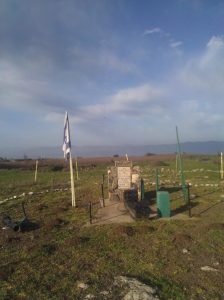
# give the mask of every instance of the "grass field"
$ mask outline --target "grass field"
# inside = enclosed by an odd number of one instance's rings
[[[155,169],[159,168],[161,189],[170,191],[172,213],[173,217],[168,220],[160,219],[154,220],[142,219],[130,224],[111,224],[99,226],[85,226],[89,223],[88,210],[88,202],[98,203],[101,192],[102,175],[107,173],[107,167],[112,165],[112,158],[98,159],[80,159],[80,180],[75,180],[77,207],[72,209],[68,166],[62,161],[56,160],[40,161],[37,182],[34,183],[35,161],[1,163],[0,176],[0,201],[8,199],[0,204],[0,216],[9,215],[14,220],[21,220],[23,216],[21,203],[25,202],[26,211],[29,219],[38,225],[38,229],[25,232],[15,232],[10,229],[3,229],[4,225],[0,226],[0,299],[85,299],[86,295],[94,295],[96,299],[121,299],[120,292],[113,284],[115,277],[121,275],[135,278],[156,288],[160,299],[224,299],[224,197],[224,186],[220,178],[218,156],[184,156],[185,177],[191,185],[190,192],[192,196],[192,218],[188,218],[188,210],[182,198],[182,192],[179,186],[180,179],[175,171],[176,165],[175,156],[170,155],[150,157],[133,158],[133,162],[141,167],[142,176],[145,181],[145,192],[150,201],[155,201]],[[87,289],[79,289],[78,282],[83,282],[89,285]],[[214,271],[204,271],[200,268],[210,266]],[[107,194],[107,187],[105,183],[105,194]],[[93,206],[96,214],[97,206]]]

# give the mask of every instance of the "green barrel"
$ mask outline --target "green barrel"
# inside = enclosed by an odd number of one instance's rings
[[[159,216],[163,218],[164,217],[170,217],[170,200],[169,193],[166,191],[158,191],[157,194],[157,209]]]

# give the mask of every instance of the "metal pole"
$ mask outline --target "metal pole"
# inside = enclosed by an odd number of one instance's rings
[[[92,223],[92,204],[90,200],[89,205],[89,221],[91,225]]]
[[[105,185],[101,184],[101,192],[103,203],[103,207],[105,207],[105,203],[104,194],[104,186]]]
[[[24,217],[27,218],[26,212],[25,209],[24,202],[22,202],[22,206]]]
[[[179,139],[178,132],[178,128],[176,125],[176,131],[177,141],[178,155],[179,161],[179,165],[181,176],[181,181],[183,193],[184,199],[187,203],[187,190],[185,182],[185,177],[183,172],[183,168],[181,155],[181,151]]]
[[[159,190],[159,179],[158,168],[156,168],[156,192],[160,191]]]
[[[191,208],[190,193],[190,188],[188,183],[187,185],[187,190],[188,196],[187,194],[188,198],[188,206],[189,218],[191,218],[192,217],[191,212]]]
[[[176,154],[176,175],[178,172],[178,154]]]

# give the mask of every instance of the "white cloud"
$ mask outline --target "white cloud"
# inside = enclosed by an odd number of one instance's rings
[[[48,113],[47,113],[44,118],[45,121],[50,122],[58,122],[62,123],[63,122],[64,114],[60,113],[52,112]]]
[[[170,33],[165,31],[158,27],[156,27],[154,28],[145,30],[143,33],[143,36],[154,34],[158,34],[163,37],[167,40],[168,40],[169,46],[174,49],[175,49],[181,46],[184,43],[181,41],[177,41],[172,37]]]
[[[224,47],[223,38],[223,36],[212,36],[212,37],[207,44],[207,46],[208,48],[219,49]]]
[[[46,122],[63,124],[65,113],[66,112],[62,113],[50,112],[45,115],[44,119]],[[84,119],[82,117],[76,116],[72,114],[69,114],[69,118],[70,124],[84,123]]]
[[[209,41],[207,44],[207,48],[203,55],[202,56],[199,62],[199,66],[201,69],[206,68],[216,68],[220,69],[220,62],[221,64],[221,68],[223,68],[224,64],[224,56],[223,58],[224,50],[224,37],[220,36],[213,36]]]
[[[100,118],[110,116],[114,114],[118,116],[126,116],[130,115],[135,116],[141,116],[150,111],[150,113],[156,113],[160,112],[163,108],[163,103],[162,103],[165,92],[161,89],[153,87],[149,84],[144,84],[139,86],[134,87],[120,90],[113,95],[107,97],[103,103],[99,103],[91,105],[84,106],[79,108],[79,112],[75,121],[73,122],[81,122],[88,121],[92,119]]]
[[[142,103],[154,101],[156,99],[157,99],[163,95],[163,92],[160,90],[155,88],[148,84],[144,84],[133,88],[124,89],[119,91],[114,95],[111,98],[113,103],[123,104]]]
[[[185,86],[195,90],[201,93],[201,95],[211,96],[215,97],[211,101],[215,101],[222,98],[223,102],[224,92],[224,37],[218,36],[213,36],[209,41],[206,48],[203,53],[199,56],[194,58],[189,61],[180,73],[180,77]]]
[[[214,111],[209,103],[202,103],[201,99],[193,100],[190,99],[182,101],[179,107],[179,111],[178,115],[181,117],[178,120],[182,126],[183,136],[184,134],[185,139],[191,140],[193,136],[194,140],[206,140],[210,137],[211,140],[213,136],[218,136],[218,135],[222,136],[221,131],[222,133],[222,125],[224,121],[224,117],[221,112],[216,110]],[[216,130],[219,125],[220,130],[218,131]]]
[[[163,33],[163,30],[157,27],[154,28],[145,30],[143,34],[144,35],[146,35],[158,33]]]
[[[180,41],[170,41],[170,47],[172,48],[176,48],[182,45],[184,43]]]
[[[47,86],[45,82],[37,79],[32,79],[32,78],[27,70],[19,68],[20,67],[16,65],[6,61],[0,61],[2,67],[0,71],[0,87],[1,91],[0,100],[0,106],[5,107],[9,107],[18,109],[22,109],[25,107],[34,106],[32,105],[37,104],[36,99],[37,101],[36,97],[42,93],[46,92]]]
[[[132,73],[137,71],[137,67],[135,66],[133,62],[132,62],[126,58],[123,58],[118,55],[114,49],[114,51],[109,49],[103,48],[105,49],[88,49],[80,47],[75,47],[71,49],[70,50],[72,62],[75,66],[75,67],[79,66],[90,68],[102,68],[105,70],[111,70],[116,71],[122,73]]]
[[[94,61],[105,68],[108,68],[113,70],[118,71],[122,73],[132,73],[137,71],[137,69],[135,65],[131,62],[124,59],[119,58],[116,54],[110,51],[103,51],[99,53]]]
[[[183,134],[185,138],[191,140],[192,136],[195,140],[218,139],[223,139],[223,134],[222,125],[224,122],[223,109],[224,111],[224,83],[224,38],[221,36],[212,36],[201,53],[196,56],[192,57],[177,71],[176,75],[171,77],[169,84],[171,98],[177,99],[171,102],[175,106],[174,113],[170,109],[170,114],[178,121],[175,121],[183,126]],[[220,131],[216,129],[220,127]]]
[[[20,111],[36,113],[43,112],[47,113],[51,111],[57,112],[62,110],[71,105],[76,106],[74,98],[70,89],[66,90],[67,86],[66,83],[60,80],[60,76],[67,76],[68,81],[70,79],[64,70],[61,70],[60,75],[59,74],[54,67],[50,67],[47,63],[42,65],[43,62],[37,56],[36,61],[32,62],[29,58],[23,59],[23,62],[9,61],[5,59],[0,59],[1,68],[0,69],[0,108],[4,108],[11,109],[15,111]],[[76,89],[76,95],[78,95],[77,83],[75,87]]]

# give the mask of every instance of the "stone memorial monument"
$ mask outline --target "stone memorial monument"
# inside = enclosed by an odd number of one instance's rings
[[[109,198],[110,200],[125,201],[140,201],[141,197],[141,183],[140,170],[139,166],[133,166],[132,161],[115,161],[115,166],[108,169],[108,178]]]

